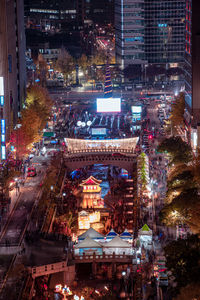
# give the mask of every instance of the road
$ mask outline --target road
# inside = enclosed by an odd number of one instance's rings
[[[23,242],[24,235],[26,231],[35,203],[39,195],[40,191],[39,183],[40,183],[47,169],[47,165],[43,166],[42,162],[48,162],[49,158],[41,156],[39,157],[35,157],[32,159],[32,163],[36,168],[38,175],[33,178],[27,178],[25,185],[20,187],[20,194],[15,205],[13,210],[10,215],[6,224],[1,232],[0,241],[1,256],[4,260],[0,264],[0,275],[3,279],[0,283],[0,293],[7,283],[7,277],[8,271],[15,262],[17,257],[15,254],[19,249],[19,247]],[[11,254],[11,248],[13,252]],[[0,299],[6,299],[0,297]]]

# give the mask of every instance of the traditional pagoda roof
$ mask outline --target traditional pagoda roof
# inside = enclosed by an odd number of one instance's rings
[[[107,237],[113,237],[114,239],[115,236],[119,236],[118,235],[112,228],[110,231],[106,236]]]
[[[130,232],[129,233],[127,229],[123,230],[125,231],[119,236],[122,238],[132,238],[132,236]]]
[[[97,231],[91,227],[77,238],[79,239],[77,240],[83,240],[87,237],[90,237],[92,239],[104,239],[104,236]]]
[[[111,98],[113,93],[111,78],[110,69],[108,64],[107,63],[106,69],[106,73],[104,87],[104,98]]]
[[[118,236],[115,237],[110,241],[103,244],[103,247],[116,248],[130,248],[131,246],[130,244],[123,240]]]
[[[92,176],[91,176],[85,180],[83,180],[81,184],[80,185],[80,186],[91,185],[101,185],[99,184],[103,181],[101,180],[99,180],[95,178]]]
[[[88,236],[83,240],[83,241],[75,245],[74,248],[77,248],[75,249],[80,248],[102,248],[102,245],[99,243],[95,241]]]

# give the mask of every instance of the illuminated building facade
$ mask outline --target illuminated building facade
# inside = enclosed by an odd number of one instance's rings
[[[162,64],[177,63],[183,63],[184,59],[184,50],[185,28],[185,0],[164,0],[160,1],[156,0],[144,0],[145,22],[145,52],[146,60],[150,63]]]
[[[70,24],[75,25],[77,18],[77,8],[76,1],[72,1],[68,0],[64,1],[58,1],[52,0],[54,1],[44,0],[45,1],[37,0],[33,1],[29,0],[25,0],[24,5],[25,3],[25,23],[27,28],[37,29],[42,31],[46,31],[55,32],[67,26],[72,29]]]
[[[116,52],[116,61],[121,67],[123,69],[132,64],[136,65],[140,65],[145,64],[144,39],[144,0],[115,0],[115,28],[116,40],[115,44]]]
[[[146,63],[165,64],[183,63],[184,59],[185,20],[185,0],[164,0],[160,1],[156,0],[115,0],[115,18],[116,40],[116,61],[121,67],[123,69],[132,64],[145,65]]]
[[[83,181],[80,185],[83,189],[83,193],[100,193],[101,191],[100,183],[103,181],[99,180],[98,180],[92,176],[89,177],[89,178]]]
[[[186,2],[186,32],[185,55],[185,100],[186,104],[185,117],[185,121],[188,128],[189,133],[191,132],[191,135],[189,134],[189,137],[192,143],[193,148],[200,145],[200,132],[198,124],[200,123],[200,68],[200,24],[199,20],[200,12],[200,4],[198,1],[188,0]]]
[[[23,15],[24,17],[23,4],[23,0],[1,0],[0,3],[0,89],[1,109],[0,113],[1,123],[1,159],[6,159],[6,151],[5,146],[9,139],[10,130],[16,125],[17,119],[20,115],[21,108],[24,102],[26,85],[25,56],[25,41]]]
[[[105,200],[101,199],[101,190],[100,183],[103,181],[95,179],[92,175],[88,179],[83,181],[80,185],[82,187],[83,195],[82,200],[81,207],[85,209],[92,208],[103,208],[104,206],[104,201]]]

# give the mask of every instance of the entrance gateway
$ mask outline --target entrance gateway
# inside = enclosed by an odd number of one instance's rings
[[[103,164],[116,166],[126,170],[131,173],[135,167],[136,159],[135,149],[139,138],[135,137],[133,138],[120,139],[100,140],[90,140],[74,139],[70,139],[66,138],[65,141],[67,148],[64,155],[65,164],[70,170],[74,170],[80,168],[90,165],[97,164]]]

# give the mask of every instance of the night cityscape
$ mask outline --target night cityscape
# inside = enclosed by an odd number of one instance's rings
[[[91,300],[113,300],[117,299],[138,300],[200,300],[200,0],[0,0],[0,226],[0,300]]]

